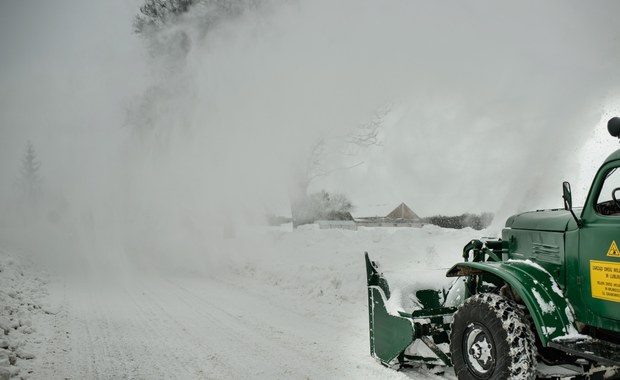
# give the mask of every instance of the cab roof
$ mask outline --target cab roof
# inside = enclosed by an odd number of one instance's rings
[[[619,149],[612,153],[605,159],[604,164],[606,164],[609,162],[616,160],[620,160],[620,149]]]

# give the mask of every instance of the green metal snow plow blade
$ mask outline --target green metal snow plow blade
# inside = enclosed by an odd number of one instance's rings
[[[415,339],[415,329],[411,320],[405,317],[392,315],[388,313],[385,304],[387,300],[390,296],[389,287],[384,278],[378,272],[366,253],[367,280],[368,288],[369,305],[370,343],[371,355],[381,360],[384,364],[388,364],[402,353]]]
[[[409,313],[398,311],[389,312],[386,305],[391,295],[387,281],[377,270],[377,265],[369,259],[368,253],[365,253],[367,276],[369,315],[370,347],[370,353],[384,365],[389,366],[395,363],[402,366],[408,362],[419,362],[431,365],[451,365],[448,346],[449,340],[449,328],[455,308],[441,306],[439,292],[435,290],[420,290],[416,292],[416,297],[423,308]],[[415,345],[417,339],[421,342]]]

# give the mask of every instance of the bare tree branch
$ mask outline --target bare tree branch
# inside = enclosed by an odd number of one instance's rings
[[[362,123],[350,134],[346,136],[344,140],[348,143],[360,147],[381,146],[381,142],[379,136],[385,118],[391,110],[391,106],[389,104],[378,109],[373,116],[368,122]]]
[[[328,143],[334,143],[342,148],[336,148],[342,156],[354,157],[359,154],[360,149],[366,148],[372,146],[381,146],[380,135],[381,130],[385,118],[390,112],[392,107],[389,103],[388,105],[381,107],[376,111],[370,121],[360,124],[349,133],[343,136],[336,136],[329,138],[324,137],[319,139],[314,143],[307,161],[305,171],[305,182],[302,186],[306,189],[316,178],[325,176],[341,170],[347,170],[364,164],[364,160],[351,165],[347,165],[330,168],[325,168],[328,152]]]

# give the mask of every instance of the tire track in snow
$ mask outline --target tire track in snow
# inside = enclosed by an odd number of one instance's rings
[[[258,283],[256,288],[246,289],[213,279],[176,277],[156,278],[143,277],[113,284],[90,282],[66,289],[67,309],[66,328],[59,324],[60,329],[69,328],[71,349],[65,369],[69,378],[117,379],[288,379],[383,378],[387,379],[438,378],[418,372],[416,376],[408,376],[382,367],[367,355],[366,326],[361,340],[352,340],[364,346],[340,352],[342,334],[340,330],[346,321],[330,321],[331,316],[325,314],[319,318],[308,313],[312,308],[301,307],[306,301],[292,297],[278,298],[279,289],[270,289],[268,285]],[[335,316],[343,316],[341,309]]]
[[[326,326],[323,322],[298,315],[295,304],[290,304],[288,308],[276,307],[270,304],[264,294],[258,298],[248,294],[239,288],[232,288],[227,284],[210,281],[206,285],[227,291],[238,302],[242,300],[254,306],[239,310],[239,305],[226,300],[227,296],[213,299],[205,293],[197,293],[195,286],[180,285],[178,280],[172,284],[189,295],[193,301],[204,305],[197,310],[211,310],[205,317],[221,327],[217,330],[225,329],[231,332],[229,336],[247,340],[246,351],[253,354],[250,360],[261,356],[263,368],[268,363],[274,363],[276,372],[254,374],[273,376],[277,378],[332,378],[338,373],[347,373],[347,364],[352,358],[343,357],[333,346],[339,344],[334,338],[339,331],[332,326]],[[378,372],[383,372],[385,368],[377,367]],[[369,372],[373,373],[373,366]]]
[[[213,365],[221,367],[223,361],[229,363],[226,367],[233,371],[233,378],[285,378],[290,369],[282,369],[282,362],[296,362],[300,359],[294,356],[287,350],[277,346],[273,346],[265,337],[257,337],[255,332],[245,326],[243,322],[236,322],[231,324],[231,315],[211,311],[219,309],[211,303],[196,303],[194,298],[173,283],[167,282],[170,286],[163,289],[167,293],[165,299],[158,297],[152,301],[159,306],[162,313],[170,313],[166,309],[170,304],[174,304],[177,311],[184,310],[183,317],[175,316],[187,325],[188,330],[194,332],[194,338],[198,340],[198,347],[207,347],[207,351],[213,353],[209,356]],[[215,378],[225,378],[222,373]],[[269,373],[265,372],[266,368],[271,369]],[[309,368],[307,372],[312,372]],[[209,283],[204,285],[213,285]]]
[[[153,290],[149,287],[142,286],[140,294],[133,297],[135,301],[139,306],[138,309],[144,317],[143,319],[148,325],[150,332],[156,336],[160,342],[164,342],[169,348],[166,362],[180,363],[176,369],[167,368],[165,371],[179,374],[181,371],[190,378],[208,378],[215,373],[204,368],[205,357],[201,353],[207,350],[197,338],[188,330],[186,322],[181,318],[172,314],[167,307],[163,307],[153,294]],[[224,368],[220,366],[218,374],[232,374],[230,368]],[[208,353],[206,357],[212,357],[214,353]]]
[[[183,367],[176,365],[179,361],[170,355],[171,350],[165,338],[157,339],[157,331],[166,331],[163,325],[154,326],[142,312],[143,304],[137,303],[132,296],[132,292],[123,287],[99,288],[81,283],[67,290],[69,302],[67,314],[55,335],[64,335],[64,331],[68,332],[68,353],[63,359],[63,355],[54,355],[57,363],[66,363],[64,367],[53,371],[54,376],[46,375],[41,378],[58,378],[59,373],[64,373],[60,378],[93,379],[110,379],[197,378],[183,371]]]
[[[129,377],[131,361],[127,359],[132,357],[130,349],[124,341],[122,334],[115,333],[124,329],[123,320],[109,315],[110,307],[109,299],[104,298],[107,294],[98,289],[85,288],[71,294],[76,298],[72,304],[80,309],[73,308],[74,312],[70,315],[71,320],[70,335],[74,345],[72,352],[74,369],[76,374],[86,372],[88,378],[103,379],[125,379]]]
[[[282,362],[295,363],[299,361],[299,356],[289,352],[291,350],[272,343],[266,347],[271,337],[257,336],[251,327],[245,327],[245,321],[238,321],[231,325],[231,314],[214,313],[205,311],[213,309],[213,304],[209,303],[198,302],[186,292],[168,282],[167,287],[158,292],[157,297],[153,297],[150,303],[159,305],[160,309],[157,314],[169,314],[170,318],[183,324],[193,337],[193,341],[197,348],[211,353],[210,362],[221,370],[225,367],[231,368],[235,378],[249,376],[252,367],[259,370],[252,373],[251,377],[261,376],[269,377],[260,370],[265,367],[265,356],[275,364],[276,370],[274,374],[279,378],[286,377],[286,371],[291,372],[291,368],[284,368],[281,372]],[[311,368],[307,368],[306,372],[317,372]],[[223,366],[222,362],[232,363],[228,366]],[[208,281],[205,286],[213,286]],[[281,360],[285,356],[287,360]]]

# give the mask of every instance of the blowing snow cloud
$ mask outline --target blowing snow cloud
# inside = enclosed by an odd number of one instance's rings
[[[341,153],[330,158],[332,167],[347,167],[353,162],[362,164],[321,177],[312,186],[347,192],[355,204],[410,202],[419,214],[517,210],[537,206],[559,192],[559,183],[578,159],[570,154],[580,147],[617,95],[618,57],[616,42],[620,32],[613,17],[619,5],[612,1],[595,8],[572,2],[501,4],[489,2],[464,3],[348,1],[273,1],[204,29],[208,8],[197,8],[159,32],[160,49],[132,33],[132,21],[139,5],[93,3],[52,5],[30,3],[2,4],[0,124],[0,169],[3,224],[13,224],[22,207],[14,185],[26,141],[31,140],[40,157],[42,182],[48,194],[43,203],[44,224],[62,225],[63,236],[81,236],[79,244],[66,237],[78,250],[140,252],[167,257],[173,252],[217,253],[225,225],[259,220],[266,212],[287,204],[291,184],[319,139],[338,139],[372,118],[381,107],[390,106],[381,129],[381,145],[356,152],[356,159]]]

